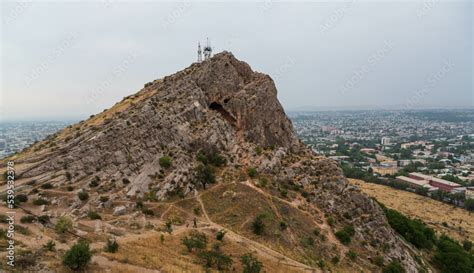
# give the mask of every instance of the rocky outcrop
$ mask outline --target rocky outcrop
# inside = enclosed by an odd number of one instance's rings
[[[219,153],[234,170],[253,166],[279,184],[290,183],[303,187],[312,192],[307,200],[335,219],[336,229],[351,224],[356,230],[355,240],[359,246],[364,246],[370,258],[385,249],[384,256],[389,260],[400,260],[408,272],[416,272],[416,263],[388,224],[380,207],[356,188],[349,186],[336,163],[316,155],[297,140],[291,124],[277,98],[277,92],[273,80],[267,75],[252,71],[248,64],[238,60],[230,52],[223,52],[204,62],[195,64],[173,75],[149,83],[140,91],[100,114],[77,124],[37,144],[15,158],[17,163],[28,162],[28,167],[18,171],[21,178],[35,178],[39,184],[53,181],[55,186],[73,185],[76,190],[82,189],[91,192],[88,202],[94,202],[105,209],[111,209],[114,216],[125,215],[130,207],[117,206],[112,209],[111,200],[122,200],[136,197],[161,200],[177,194],[184,195],[193,194],[203,186],[196,182],[196,155],[201,151]],[[110,196],[109,200],[99,202],[99,195]],[[162,157],[170,157],[171,163],[162,164]],[[78,202],[70,206],[80,207],[82,203]],[[100,225],[97,230],[107,228]]]

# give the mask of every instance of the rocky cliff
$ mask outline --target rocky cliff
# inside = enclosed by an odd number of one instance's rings
[[[12,157],[18,167],[20,189],[30,194],[29,199],[46,198],[56,205],[40,208],[54,219],[62,214],[71,215],[76,223],[80,223],[92,209],[110,217],[107,223],[101,222],[95,232],[127,231],[115,217],[129,215],[128,222],[143,218],[142,228],[147,222],[156,227],[169,216],[171,209],[158,212],[160,219],[148,219],[131,205],[137,200],[151,201],[156,208],[177,198],[209,198],[200,201],[203,209],[207,209],[204,221],[235,232],[236,241],[252,239],[258,254],[266,247],[298,264],[302,271],[307,267],[315,270],[344,268],[377,271],[373,261],[377,256],[383,256],[387,262],[397,260],[410,272],[416,272],[417,265],[409,250],[390,228],[379,206],[356,188],[348,184],[335,162],[316,155],[296,138],[293,128],[277,98],[277,91],[273,80],[267,75],[253,71],[247,63],[237,60],[230,52],[223,52],[204,62],[195,64],[177,73],[146,84],[144,88],[101,113],[55,134]],[[285,223],[289,227],[262,238],[247,233],[250,220],[261,211],[272,215],[271,219]],[[203,182],[202,170],[203,158],[210,161],[219,158],[212,166],[211,176],[215,176],[216,186],[208,188],[214,181]],[[352,227],[352,238],[349,245],[340,243],[333,234],[347,227]],[[348,252],[357,250],[357,257],[324,268],[319,261],[344,258]],[[83,190],[89,193],[88,201],[80,200],[73,194]],[[231,207],[235,207],[235,219],[224,213]],[[180,216],[183,222],[192,216]],[[231,203],[225,205],[228,197]],[[258,205],[264,199],[267,203]],[[189,212],[190,207],[182,209]]]

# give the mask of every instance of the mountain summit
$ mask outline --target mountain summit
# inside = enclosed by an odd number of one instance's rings
[[[97,241],[95,247],[100,250],[108,236],[116,236],[120,246],[117,253],[100,253],[93,257],[94,268],[116,270],[127,268],[132,271],[157,270],[164,272],[194,272],[203,270],[198,262],[206,252],[183,254],[183,246],[180,242],[196,232],[213,239],[217,231],[228,234],[214,253],[229,255],[231,267],[240,271],[239,256],[251,251],[261,261],[267,272],[295,272],[333,270],[342,272],[363,271],[378,271],[380,256],[384,262],[398,261],[408,272],[416,272],[417,265],[411,251],[389,226],[379,205],[347,182],[336,163],[314,153],[297,139],[292,126],[277,98],[277,91],[273,80],[267,75],[253,71],[247,63],[237,60],[230,52],[223,52],[201,63],[195,63],[180,72],[146,84],[144,88],[101,113],[61,131],[9,158],[16,162],[18,194],[28,193],[28,200],[20,206],[35,215],[47,215],[50,219],[44,225],[54,226],[64,217],[70,217],[74,224],[71,233]],[[37,242],[27,239],[35,235],[41,236],[41,241],[58,240],[58,251],[65,251],[71,244],[63,236],[35,226],[28,235],[21,235],[19,239],[45,269],[60,266],[54,258],[41,252]],[[221,270],[211,260],[206,266]]]

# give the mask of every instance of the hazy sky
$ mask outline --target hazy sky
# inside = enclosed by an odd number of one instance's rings
[[[432,107],[474,107],[472,42],[473,34],[473,4],[469,1],[368,2],[358,1],[349,2],[283,3],[266,0],[253,3],[143,2],[123,2],[109,0],[86,3],[70,2],[1,2],[2,29],[0,117],[4,120],[23,119],[83,118],[109,107],[126,96],[139,90],[146,82],[171,74],[188,66],[196,60],[197,42],[210,38],[215,51],[229,50],[238,58],[249,63],[253,69],[270,75],[276,82],[279,98],[286,110],[379,107],[417,108]]]

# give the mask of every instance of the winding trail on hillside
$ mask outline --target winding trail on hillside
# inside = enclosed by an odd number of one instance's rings
[[[227,231],[227,236],[231,238],[236,242],[243,245],[248,248],[253,250],[257,252],[261,255],[269,259],[276,259],[280,263],[289,266],[302,269],[309,272],[323,272],[292,259],[268,247],[257,242],[253,241],[222,226],[216,223],[211,220],[208,214],[205,206],[201,198],[201,193],[195,197],[200,204],[200,205],[205,218],[210,225],[218,229],[223,229]]]

